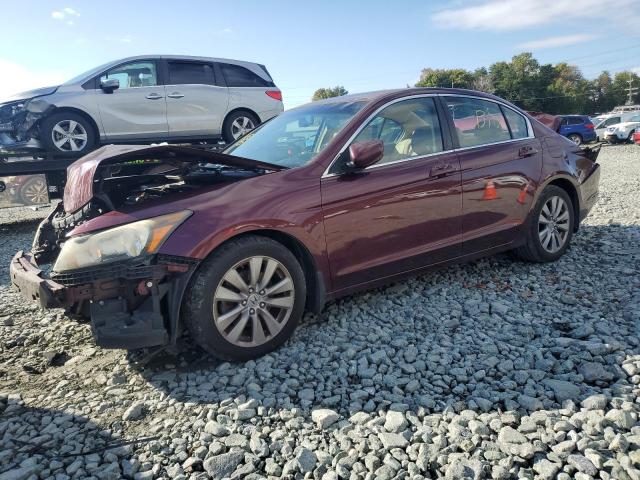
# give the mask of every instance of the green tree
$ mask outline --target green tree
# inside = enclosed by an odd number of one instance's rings
[[[467,70],[461,69],[438,69],[424,68],[421,73],[420,80],[416,83],[415,87],[441,87],[472,88],[473,80],[473,74]]]
[[[342,86],[336,86],[332,88],[320,88],[315,91],[312,97],[312,101],[315,101],[323,99],[341,96],[348,94],[348,91]]]

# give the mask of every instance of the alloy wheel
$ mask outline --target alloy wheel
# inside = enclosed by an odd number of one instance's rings
[[[214,323],[220,334],[231,344],[243,347],[257,347],[274,338],[285,326],[293,309],[295,297],[294,283],[291,275],[282,263],[270,257],[262,256],[253,256],[239,262],[228,270],[220,281],[214,293],[213,306]]]
[[[54,145],[61,151],[66,152],[72,152],[81,151],[86,147],[88,139],[87,133],[82,124],[73,120],[62,120],[55,124],[52,130],[51,134]]]
[[[231,125],[231,132],[234,139],[235,140],[239,138],[249,132],[255,128],[255,124],[251,118],[244,116],[240,116],[233,121]]]
[[[570,221],[569,207],[563,198],[556,196],[551,196],[545,203],[540,213],[538,221],[538,229],[540,242],[544,250],[552,254],[558,252],[566,243],[569,235]]]
[[[33,204],[40,204],[48,202],[48,190],[47,185],[45,181],[40,179],[33,182],[28,183],[21,191],[21,196],[27,201]]]

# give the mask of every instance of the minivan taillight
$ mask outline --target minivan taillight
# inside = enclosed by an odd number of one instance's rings
[[[281,101],[282,101],[282,95],[281,91],[277,90],[272,90],[264,92],[268,95],[268,96],[276,100]]]

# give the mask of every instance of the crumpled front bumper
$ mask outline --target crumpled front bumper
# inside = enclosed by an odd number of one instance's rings
[[[43,113],[27,112],[22,112],[9,118],[4,118],[0,123],[0,146],[8,150],[29,149],[39,149],[43,147],[37,135],[37,123],[43,117]]]
[[[10,275],[13,286],[28,299],[35,302],[42,308],[48,308],[63,307],[66,302],[68,292],[65,286],[43,277],[43,271],[37,267],[31,254],[19,250],[13,258],[10,265]]]
[[[97,268],[61,274],[52,279],[46,277],[29,252],[19,251],[11,260],[10,271],[12,285],[28,300],[36,302],[41,308],[63,308],[88,313],[91,319],[92,332],[97,345],[107,348],[133,349],[174,343],[178,335],[180,307],[187,284],[197,265],[197,260],[178,257],[168,257],[156,256],[127,263],[107,265]]]

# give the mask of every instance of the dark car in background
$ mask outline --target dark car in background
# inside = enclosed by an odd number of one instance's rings
[[[417,88],[341,96],[289,110],[242,137],[222,153],[177,146],[106,146],[84,157],[70,167],[63,202],[40,224],[31,252],[17,252],[10,266],[13,285],[43,307],[65,307],[90,318],[97,345],[126,349],[173,344],[184,329],[208,352],[225,359],[246,360],[269,352],[289,338],[305,310],[319,313],[325,302],[433,268],[510,250],[526,261],[551,262],[561,257],[570,245],[571,238],[596,201],[600,171],[596,159],[598,150],[582,149],[511,104],[495,96],[470,90]],[[41,271],[40,264],[53,264],[50,276]]]
[[[561,118],[562,119],[559,127],[558,132],[569,139],[577,145],[579,145],[597,140],[597,136],[594,124],[588,115],[562,115]]]

